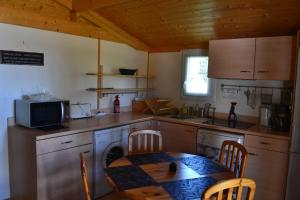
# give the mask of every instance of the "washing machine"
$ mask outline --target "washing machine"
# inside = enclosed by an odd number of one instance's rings
[[[105,173],[104,169],[112,162],[117,159],[122,157],[128,155],[128,143],[129,125],[102,130],[96,131],[94,133],[94,175],[93,173],[94,181],[94,189],[93,193],[94,198],[97,198],[109,193],[112,192],[112,188],[107,182]]]

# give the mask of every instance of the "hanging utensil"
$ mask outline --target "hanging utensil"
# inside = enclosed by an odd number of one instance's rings
[[[256,88],[254,88],[250,93],[248,105],[253,109],[255,109],[256,105]]]
[[[249,105],[249,98],[251,93],[249,89],[249,87],[244,93],[247,99],[247,105]]]

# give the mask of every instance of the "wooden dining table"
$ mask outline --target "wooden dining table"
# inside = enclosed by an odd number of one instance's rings
[[[150,153],[130,155],[119,159],[113,162],[106,168],[107,178],[108,180],[116,190],[122,192],[124,195],[133,200],[151,199],[156,200],[168,200],[172,199],[177,200],[199,200],[206,189],[220,180],[230,179],[235,177],[234,173],[227,168],[214,161],[204,157],[196,155],[181,153],[162,152],[158,153]],[[170,163],[176,163],[176,171],[170,171]]]

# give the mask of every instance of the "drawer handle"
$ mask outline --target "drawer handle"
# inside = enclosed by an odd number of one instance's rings
[[[239,72],[241,73],[250,73],[252,71],[243,70],[241,71]]]
[[[260,142],[260,144],[266,145],[270,145],[270,143],[266,142]]]
[[[68,144],[74,142],[72,141],[66,141],[64,142],[60,143],[62,144]]]
[[[248,154],[252,156],[258,156],[258,154],[249,152]]]
[[[261,70],[257,71],[257,73],[268,73],[270,71],[264,70]]]
[[[83,154],[87,154],[90,153],[90,150],[86,151],[84,151]]]

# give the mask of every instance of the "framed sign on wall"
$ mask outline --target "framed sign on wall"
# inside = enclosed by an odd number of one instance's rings
[[[0,51],[0,64],[22,65],[44,66],[44,53],[29,52],[19,51],[1,50]]]

